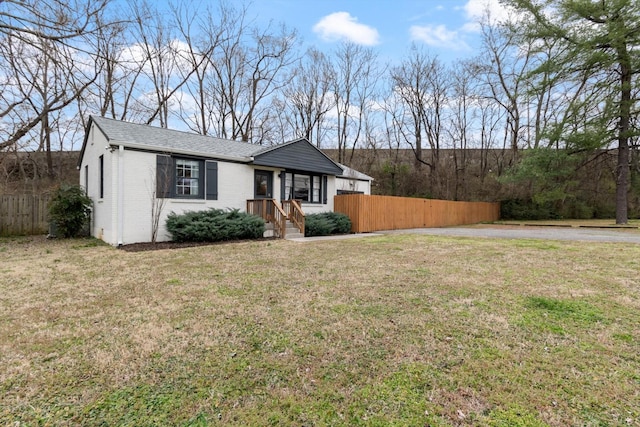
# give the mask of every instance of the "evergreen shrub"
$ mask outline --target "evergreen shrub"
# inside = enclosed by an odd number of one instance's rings
[[[90,224],[92,202],[90,198],[85,194],[85,190],[79,185],[63,185],[56,190],[49,204],[49,218],[56,231],[55,234],[65,238],[69,238],[79,236],[81,232]]]
[[[324,236],[334,234],[345,234],[351,232],[351,220],[347,215],[336,212],[325,212],[321,213],[311,214],[305,216],[305,237],[318,236]]]
[[[166,227],[171,236],[173,241],[184,242],[209,242],[231,240],[237,240],[254,239],[263,237],[265,229],[265,224],[262,218],[242,212],[237,209],[227,210],[213,208],[208,210],[198,211],[192,211],[179,215],[173,212],[168,215],[166,222]]]
[[[509,199],[501,201],[501,207],[500,218],[506,220],[539,220],[558,219],[562,216],[557,212],[552,203],[548,202],[540,204],[531,200],[517,199]]]

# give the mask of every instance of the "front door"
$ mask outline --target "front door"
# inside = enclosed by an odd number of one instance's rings
[[[254,191],[256,199],[267,198],[273,198],[273,172],[269,171],[259,170],[255,170],[255,184]]]

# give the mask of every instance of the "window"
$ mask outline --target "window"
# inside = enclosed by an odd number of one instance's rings
[[[321,175],[316,175],[293,173],[285,173],[284,186],[284,198],[302,200],[303,202],[318,203],[322,203],[321,197],[322,193]]]
[[[200,166],[200,162],[194,160],[176,159],[176,196],[199,196]]]
[[[312,179],[312,195],[311,200],[314,202],[320,203],[320,176],[313,176]]]
[[[293,198],[296,199],[306,201],[313,201],[309,198],[311,189],[310,176],[306,175],[302,175],[296,174],[294,177]]]
[[[156,165],[156,193],[158,198],[191,198],[198,199],[217,200],[218,179],[217,174],[218,166],[217,162],[182,158],[173,158],[167,155],[158,155]]]

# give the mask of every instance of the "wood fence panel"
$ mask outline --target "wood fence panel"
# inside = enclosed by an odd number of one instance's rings
[[[50,200],[48,196],[26,195],[0,195],[0,236],[45,234],[48,230],[48,204]]]
[[[336,196],[334,200],[334,211],[346,214],[352,220],[352,232],[368,232],[397,229],[452,226],[495,221],[499,219],[500,209],[500,203],[474,202],[466,202],[384,196],[374,196],[358,194]]]

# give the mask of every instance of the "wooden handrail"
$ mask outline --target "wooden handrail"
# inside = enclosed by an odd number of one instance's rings
[[[286,215],[288,220],[292,222],[298,229],[300,233],[304,234],[305,226],[305,215],[300,205],[299,201],[295,200],[285,200],[281,202]]]
[[[269,223],[274,223],[274,236],[281,238],[285,238],[287,215],[279,205],[275,199],[255,199],[253,200],[247,200],[247,213],[259,216]]]

